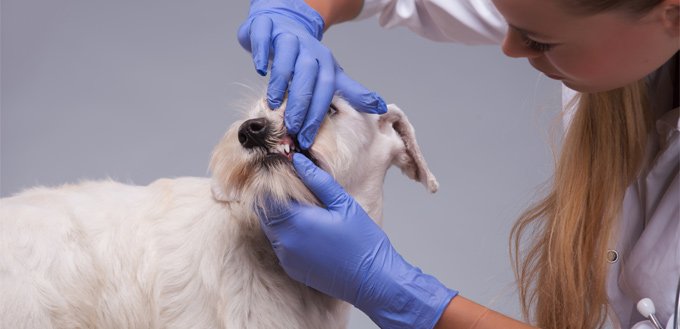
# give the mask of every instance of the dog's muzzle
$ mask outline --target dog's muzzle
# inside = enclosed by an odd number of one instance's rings
[[[311,154],[308,150],[301,150],[294,135],[283,134],[282,136],[272,136],[273,133],[269,122],[264,118],[257,118],[247,120],[239,127],[238,138],[240,144],[247,149],[261,148],[267,152],[267,156],[277,157],[281,156],[292,162],[293,153],[300,152],[311,160],[316,163],[316,159]]]
[[[266,139],[268,135],[268,128],[267,121],[263,118],[258,118],[252,119],[246,121],[240,126],[238,134],[238,139],[242,146],[249,149],[258,146],[264,147],[266,150]]]

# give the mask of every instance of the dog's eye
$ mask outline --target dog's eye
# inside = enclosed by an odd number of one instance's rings
[[[327,114],[330,116],[332,116],[338,113],[339,111],[335,105],[331,104],[328,110]]]

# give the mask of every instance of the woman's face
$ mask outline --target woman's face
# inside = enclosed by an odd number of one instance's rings
[[[637,17],[618,11],[612,11],[586,16],[576,16],[566,12],[559,6],[558,0],[492,0],[500,12],[505,17],[510,26],[503,42],[503,50],[506,55],[512,57],[526,57],[532,66],[551,78],[563,81],[567,87],[582,92],[596,92],[614,89],[631,83],[649,74],[668,60],[680,47],[680,41],[677,23],[678,8],[680,0],[666,0],[649,12]]]

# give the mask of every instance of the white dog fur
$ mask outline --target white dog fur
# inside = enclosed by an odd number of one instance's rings
[[[319,203],[302,184],[285,154],[272,156],[284,137],[283,108],[272,112],[263,100],[255,103],[247,114],[247,119],[264,117],[271,130],[267,148],[246,149],[239,144],[238,131],[244,121],[235,122],[215,149],[211,163],[213,178],[194,178],[160,179],[147,186],[131,186],[112,181],[93,181],[53,188],[37,187],[0,201],[0,325],[4,328],[338,328],[346,327],[350,305],[320,293],[289,278],[280,267],[253,211],[265,196],[311,203]],[[319,165],[334,176],[378,224],[382,223],[383,183],[388,168],[394,164],[410,177],[424,184],[431,194],[439,187],[421,156],[412,127],[400,109],[390,104],[388,113],[380,116],[357,112],[336,96],[333,108],[325,120],[310,150]]]

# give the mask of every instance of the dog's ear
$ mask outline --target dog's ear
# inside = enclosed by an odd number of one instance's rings
[[[379,129],[383,132],[395,133],[400,137],[404,147],[399,149],[392,160],[392,164],[400,168],[403,173],[412,179],[422,183],[426,188],[429,193],[435,193],[438,189],[438,183],[436,179],[429,169],[421,153],[415,137],[414,129],[401,109],[393,104],[388,104],[388,113],[382,114],[379,118]]]

